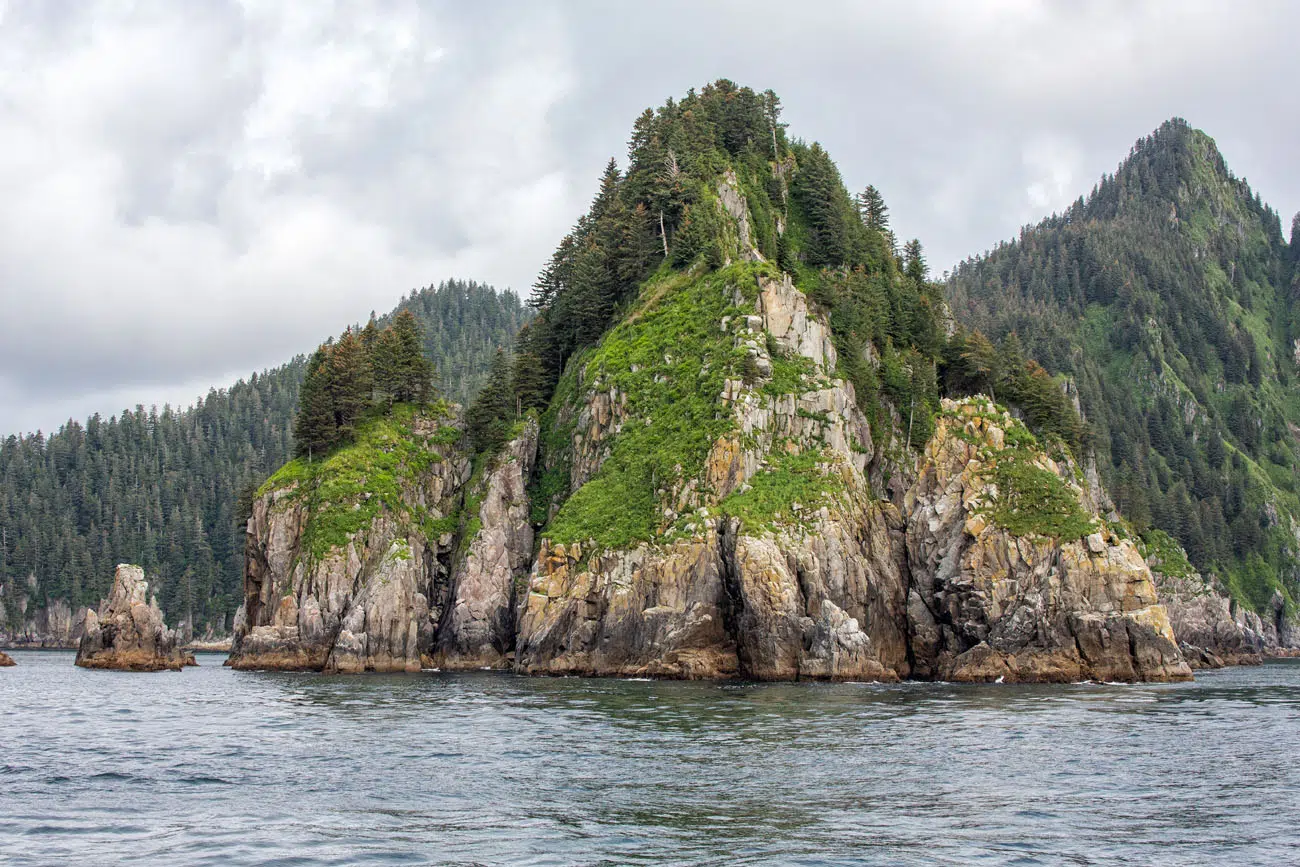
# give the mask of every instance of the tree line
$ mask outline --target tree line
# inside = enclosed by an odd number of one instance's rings
[[[309,358],[299,357],[285,365],[256,374],[225,389],[214,389],[188,409],[136,407],[107,418],[95,414],[85,421],[70,420],[53,433],[13,434],[0,441],[0,641],[35,611],[61,599],[71,606],[95,605],[108,591],[117,562],[142,564],[170,623],[193,621],[201,633],[205,625],[228,628],[241,598],[244,526],[256,487],[298,451],[292,431]],[[377,329],[387,329],[406,310],[418,321],[423,353],[437,365],[441,390],[452,400],[469,401],[485,380],[497,347],[509,343],[530,314],[517,295],[471,281],[450,280],[408,293],[393,312],[375,318]]]
[[[413,313],[404,309],[393,318],[392,324],[380,330],[374,317],[359,331],[349,328],[336,341],[331,339],[317,348],[308,361],[294,425],[295,455],[311,459],[351,440],[362,414],[376,405],[389,406],[396,402],[428,403],[434,393],[435,365],[424,354],[421,328]]]

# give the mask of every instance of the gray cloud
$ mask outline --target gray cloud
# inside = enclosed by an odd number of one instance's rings
[[[1300,18],[1289,4],[1007,2],[903,4],[737,2],[634,4],[275,4],[249,3],[64,4],[19,1],[0,10],[0,431],[27,429],[139,402],[183,401],[246,370],[279,362],[415,287],[456,274],[522,290],[593,193],[596,176],[611,153],[622,158],[631,121],[641,109],[720,76],[781,93],[793,134],[825,143],[853,188],[873,182],[884,192],[900,235],[921,237],[938,272],[1086,192],[1142,135],[1176,114],[1215,135],[1227,157],[1285,216],[1300,204],[1290,153],[1300,127],[1289,38]]]

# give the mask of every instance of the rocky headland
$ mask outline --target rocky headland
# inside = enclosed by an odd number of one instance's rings
[[[530,501],[529,489],[547,469],[563,468],[568,498],[599,476],[620,432],[643,422],[613,376],[593,365],[581,372],[570,400],[550,413],[551,437],[542,444],[537,419],[522,421],[506,445],[474,469],[464,449],[456,413],[412,414],[391,435],[371,434],[315,467],[292,467],[263,488],[248,526],[246,595],[229,664],[239,669],[299,669],[343,672],[494,667],[529,673],[710,678],[1068,682],[1188,679],[1190,671],[1147,565],[1132,540],[1100,518],[1083,475],[1066,453],[1051,457],[1020,421],[983,398],[944,402],[933,434],[913,467],[899,465],[896,448],[877,446],[848,383],[834,376],[835,350],[822,323],[790,280],[742,268],[724,292],[742,311],[713,322],[719,345],[754,359],[752,380],[724,378],[714,401],[730,422],[710,444],[697,474],[664,481],[654,538],[629,545],[534,534],[538,505],[563,529],[564,490],[550,507]],[[801,371],[788,393],[774,394],[770,384],[781,366]],[[365,510],[364,520],[324,543],[322,529]],[[892,498],[869,479],[893,471]],[[382,467],[384,495],[366,488]]]
[[[116,568],[110,596],[102,602],[97,612],[91,608],[87,610],[75,664],[85,668],[142,671],[180,670],[183,666],[195,664],[193,656],[180,649],[176,633],[167,628],[156,599],[149,597],[143,570],[138,566],[122,564]]]

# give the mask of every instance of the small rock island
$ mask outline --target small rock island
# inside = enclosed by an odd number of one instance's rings
[[[101,602],[98,613],[92,609],[87,610],[81,639],[75,662],[78,667],[130,671],[179,670],[194,659],[180,648],[176,633],[167,628],[156,599],[148,597],[148,586],[142,567],[121,563],[116,567],[113,585],[109,597]]]

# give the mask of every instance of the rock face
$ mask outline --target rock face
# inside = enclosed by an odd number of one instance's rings
[[[466,494],[468,537],[459,547],[465,552],[455,562],[450,588],[450,600],[438,631],[434,665],[445,669],[509,667],[514,646],[514,628],[517,591],[531,564],[533,551],[533,530],[530,520],[531,504],[527,489],[537,451],[539,427],[536,418],[528,418],[521,432],[495,456],[480,482]]]
[[[82,634],[75,662],[79,667],[135,671],[180,670],[186,663],[187,654],[179,649],[176,634],[166,626],[156,600],[148,598],[148,585],[139,566],[123,564],[117,567],[110,596],[102,601],[98,612],[87,610]]]
[[[64,599],[51,600],[46,607],[34,607],[27,596],[18,593],[16,598],[0,596],[0,624],[16,623],[14,627],[0,626],[0,644],[12,647],[29,648],[57,648],[72,649],[78,646],[87,608],[81,607],[74,609]]]
[[[1295,656],[1300,640],[1285,615],[1283,600],[1279,593],[1273,601],[1274,615],[1271,623],[1252,611],[1243,610],[1211,582],[1198,573],[1172,574],[1161,571],[1161,563],[1153,561],[1151,565],[1161,599],[1168,611],[1173,631],[1188,662],[1193,668],[1215,668],[1227,665],[1258,663],[1264,656]]]
[[[17,665],[12,658],[2,651],[0,651],[0,667],[11,667]]]
[[[915,676],[957,681],[1187,680],[1191,673],[1180,653],[1164,607],[1158,603],[1154,581],[1134,543],[1100,528],[1081,541],[1061,541],[1037,535],[1017,536],[996,526],[988,515],[996,494],[993,466],[1013,457],[1006,442],[1010,418],[972,401],[959,404],[945,400],[944,413],[925,452],[917,482],[908,495],[907,543],[911,582],[908,605]],[[1030,459],[1033,468],[1062,479],[1082,505],[1087,500],[1070,466],[1059,466],[1040,452]]]
[[[444,523],[454,518],[471,468],[464,454],[447,440],[457,437],[458,419],[417,414],[401,432],[404,443],[377,435],[324,461],[313,480],[292,480],[266,491],[255,501],[246,536],[245,602],[237,619],[229,665],[237,669],[318,670],[334,672],[418,671],[432,644],[445,599],[454,531]],[[369,489],[381,472],[393,487],[385,495]],[[354,521],[356,528],[320,542],[322,536]],[[367,521],[354,520],[348,513],[370,515]]]
[[[1103,499],[1071,465],[1059,466],[1037,450],[1027,458],[1058,482],[1092,531],[1061,542],[1051,532],[1017,535],[994,524],[987,507],[998,494],[992,472],[1013,420],[979,401],[947,405],[915,475],[896,473],[897,505],[880,500],[868,480],[900,465],[897,456],[878,452],[850,385],[836,376],[836,351],[824,320],[789,279],[760,272],[748,313],[719,323],[755,376],[727,380],[717,410],[734,418],[734,432],[717,439],[698,478],[681,479],[663,492],[664,520],[661,540],[613,550],[543,538],[518,617],[517,668],[528,673],[714,678],[895,680],[908,677],[976,681],[1182,680],[1191,677],[1148,569],[1133,543],[1105,530],[1096,513]],[[643,423],[625,395],[598,381],[579,384],[586,394],[563,412],[587,421],[572,445],[570,491],[592,479],[621,429]],[[803,380],[786,394],[766,386],[777,364],[806,364]],[[772,494],[788,483],[806,486],[805,499],[773,506]],[[724,195],[728,213],[740,209]]]

